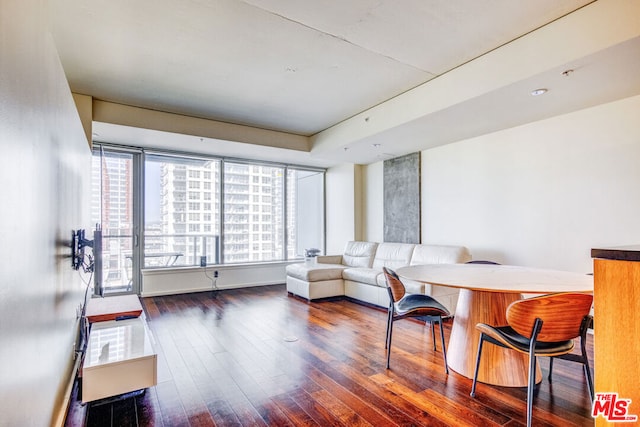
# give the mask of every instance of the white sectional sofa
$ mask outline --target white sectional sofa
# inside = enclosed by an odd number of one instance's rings
[[[353,242],[348,242],[342,255],[328,256],[318,256],[315,263],[306,262],[288,265],[286,269],[286,284],[288,292],[310,300],[338,296],[345,296],[381,307],[388,307],[389,300],[382,268],[387,267],[395,270],[400,267],[412,265],[446,263],[464,263],[471,260],[471,255],[465,246],[429,245],[398,243]],[[408,293],[422,293],[434,296],[454,314],[459,290],[452,288],[405,281]]]

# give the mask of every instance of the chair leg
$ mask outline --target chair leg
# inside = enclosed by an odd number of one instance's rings
[[[444,331],[442,318],[440,316],[439,321],[440,330],[441,338],[441,342],[443,357],[444,359],[445,371],[448,376],[449,373],[448,365],[447,361],[446,348],[445,344]]]
[[[392,316],[393,314],[391,310],[389,310],[387,320],[386,336],[385,341],[385,349],[387,349],[389,345],[390,336],[390,332],[392,320]]]
[[[583,324],[581,326],[580,342],[581,344],[581,351],[583,362],[583,366],[587,383],[588,389],[590,396],[592,404],[594,400],[594,390],[593,381],[590,369],[586,346],[588,330],[593,327],[593,318],[591,315],[587,315],[583,320]]]
[[[586,337],[581,338],[581,350],[583,361],[583,365],[585,376],[587,381],[588,391],[590,395],[591,401],[593,404],[594,398],[594,391],[593,380],[591,374],[590,369],[586,347]]]
[[[432,340],[433,346],[433,350],[436,351],[435,329],[435,321],[433,317],[428,320],[431,326]]]
[[[529,357],[529,373],[528,377],[527,398],[527,427],[531,427],[532,425],[533,394],[535,382],[536,364],[536,356],[530,352]]]
[[[528,376],[527,399],[527,427],[532,427],[533,394],[535,384],[536,364],[537,359],[535,353],[535,348],[537,337],[542,327],[543,322],[540,318],[536,318],[529,344],[529,371]]]
[[[481,333],[480,336],[477,355],[475,368],[471,391],[470,394],[471,397],[475,397],[475,392],[476,388],[477,378],[480,362],[482,350],[484,339],[484,333]]]
[[[587,382],[588,389],[590,396],[591,401],[593,404],[594,398],[594,389],[593,382],[592,378],[588,361],[585,361],[585,364],[583,365]]]
[[[387,358],[387,364],[386,368],[390,370],[390,359],[391,349],[392,335],[393,325],[393,321],[392,319],[390,320],[388,338]]]
[[[570,358],[567,360],[575,361],[579,362],[583,364],[583,368],[591,401],[593,404],[594,398],[594,392],[593,379],[591,374],[587,352],[586,347],[586,328],[581,337],[581,355],[579,359]],[[551,383],[552,379],[552,373],[553,367],[554,357],[550,357],[549,372],[548,379]],[[561,355],[559,358],[563,358]]]

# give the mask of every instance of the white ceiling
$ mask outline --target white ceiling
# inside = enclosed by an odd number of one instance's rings
[[[51,29],[72,91],[106,101],[307,136],[312,136],[463,65],[588,4],[591,0],[539,0],[531,1],[495,0],[243,0],[58,0],[51,3]],[[318,155],[265,148],[218,142],[204,148],[202,139],[96,123],[95,128],[100,140],[205,152],[223,149],[226,155],[284,160],[307,164],[328,165],[343,161],[367,163],[579,108],[601,101],[640,93],[640,43],[630,43],[625,47],[569,65],[576,70],[566,92],[551,93],[529,112],[524,104],[531,101],[518,95],[529,92],[538,83],[546,87],[563,72],[564,63],[557,68],[458,105],[349,144],[347,151],[341,145]],[[587,84],[613,71],[606,65],[632,55],[631,75],[627,64],[615,73],[615,85],[601,85],[597,99],[592,92],[582,96],[577,84]],[[433,135],[428,141],[407,137],[417,131]],[[373,143],[382,144],[378,152],[370,149]]]

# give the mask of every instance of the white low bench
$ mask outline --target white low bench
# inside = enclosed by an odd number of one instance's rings
[[[114,320],[92,321],[86,350],[82,366],[82,402],[85,403],[116,396],[148,388],[157,385],[157,355],[153,347],[153,340],[144,317],[140,317],[142,310],[138,297],[132,295],[123,297],[109,297],[102,299],[93,299],[88,304],[87,311],[89,320],[125,318],[122,320]]]

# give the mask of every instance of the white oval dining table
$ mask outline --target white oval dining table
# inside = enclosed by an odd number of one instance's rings
[[[496,326],[506,325],[506,309],[512,302],[522,298],[522,294],[543,294],[563,292],[578,292],[589,293],[593,292],[593,276],[579,273],[508,265],[474,264],[430,264],[397,268],[396,272],[402,278],[430,284],[452,287],[460,289],[447,351],[448,366],[456,372],[468,378],[473,378],[480,332],[476,328],[476,323],[484,323]],[[528,355],[493,345],[483,346],[483,355],[478,374],[478,381],[498,386],[525,387],[527,383]],[[538,367],[536,382],[541,381],[541,374]]]

